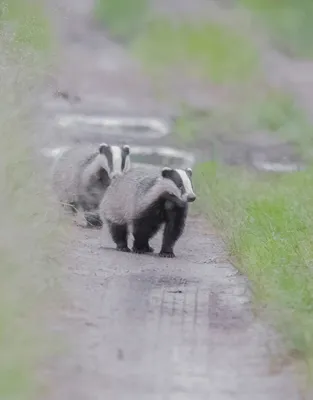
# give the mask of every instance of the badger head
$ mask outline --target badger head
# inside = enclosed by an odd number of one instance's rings
[[[179,190],[181,200],[184,202],[192,202],[196,200],[196,196],[194,192],[191,179],[192,175],[192,168],[182,169],[175,169],[164,167],[162,170],[162,176],[163,178],[171,180]]]
[[[114,146],[116,145],[111,146],[103,142],[99,147],[99,153],[101,157],[101,165],[107,172],[110,179],[115,177],[121,175],[126,172],[130,169],[130,148],[128,145],[118,146]]]

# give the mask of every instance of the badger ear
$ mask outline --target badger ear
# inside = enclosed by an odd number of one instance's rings
[[[172,169],[168,167],[164,167],[162,170],[162,177],[164,178],[168,178],[170,176]]]
[[[130,149],[129,145],[124,145],[122,148],[125,154],[128,155],[130,154]]]
[[[99,153],[101,154],[105,154],[105,152],[109,147],[110,146],[106,143],[101,143],[99,147]]]
[[[191,168],[187,168],[186,171],[186,172],[190,179],[192,176],[192,169]]]

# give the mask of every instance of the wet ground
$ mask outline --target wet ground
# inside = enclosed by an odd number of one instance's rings
[[[166,260],[153,256],[130,255],[114,251],[111,243],[105,234],[100,244],[98,232],[74,229],[76,250],[73,254],[63,286],[70,300],[60,317],[57,328],[61,335],[69,338],[69,353],[56,360],[49,370],[52,392],[46,399],[70,399],[85,400],[116,399],[120,400],[171,399],[257,400],[280,399],[300,399],[290,371],[286,368],[273,371],[272,356],[268,349],[269,331],[253,316],[250,306],[246,280],[236,272],[226,259],[222,245],[211,230],[197,218],[191,218],[186,232],[176,248],[177,259]],[[152,242],[156,250],[160,247],[160,241],[158,237]]]
[[[67,298],[66,304],[57,312],[53,327],[67,343],[68,351],[52,360],[45,368],[45,378],[50,390],[46,400],[159,399],[182,400],[186,399],[243,400],[300,399],[295,380],[288,366],[273,370],[273,355],[268,348],[274,337],[270,330],[253,316],[247,280],[239,275],[227,259],[222,243],[206,222],[199,217],[193,216],[188,219],[186,231],[176,247],[176,259],[166,260],[158,257],[119,253],[115,251],[106,231],[86,230],[73,226],[71,232],[73,240],[62,286]],[[167,104],[156,102],[148,79],[144,76],[138,64],[120,47],[95,28],[92,19],[92,0],[59,0],[51,3],[51,15],[58,25],[62,50],[59,69],[56,73],[56,79],[43,100],[44,111],[51,126],[51,134],[45,139],[44,154],[53,157],[64,146],[68,146],[77,141],[128,143],[133,148],[135,161],[148,163],[181,166],[193,165],[196,154],[178,153],[167,142],[174,110]],[[141,129],[134,129],[134,118],[140,119]],[[153,244],[157,252],[160,246],[160,238],[156,237]]]

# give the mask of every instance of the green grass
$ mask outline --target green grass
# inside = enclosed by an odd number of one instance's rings
[[[138,32],[143,22],[148,9],[148,5],[147,0],[96,0],[95,12],[96,18],[115,36],[122,39],[128,38]]]
[[[295,145],[295,149],[304,159],[312,160],[313,137],[313,128],[308,119],[305,113],[296,103],[292,96],[280,91],[271,89],[266,89],[263,94],[255,91],[253,95],[247,94],[245,101],[236,103],[230,103],[226,107],[213,109],[208,112],[202,112],[201,115],[195,110],[187,106],[182,106],[182,114],[177,120],[175,126],[174,133],[178,141],[181,141],[186,144],[196,144],[198,140],[205,141],[221,137],[231,140],[241,140],[248,136],[254,132],[263,131],[283,141],[287,141],[291,142]]]
[[[216,83],[230,83],[250,80],[258,71],[258,52],[249,38],[243,36],[234,30],[219,23],[200,23],[196,24],[186,23],[174,24],[164,19],[155,19],[147,25],[145,30],[137,39],[133,45],[133,51],[150,70],[163,69],[170,67],[189,68],[189,73],[194,73],[209,79]]]
[[[163,71],[169,67],[176,66],[180,69],[184,66],[190,68],[190,72],[204,76],[217,83],[245,81],[254,76],[258,71],[259,61],[258,52],[252,41],[235,30],[219,23],[199,23],[195,24],[187,23],[174,24],[168,20],[157,15],[151,16],[147,0],[136,0],[132,1],[122,0],[98,0],[95,9],[96,18],[116,37],[127,38],[135,55],[139,57],[150,72]]]
[[[310,0],[282,0],[278,1],[266,0],[239,0],[239,3],[251,10],[255,13],[269,30],[273,38],[281,49],[295,56],[313,56],[313,44],[311,39],[313,34],[313,27],[312,23],[313,13],[313,2]]]
[[[194,172],[194,180],[199,199],[198,207],[218,226],[226,241],[231,255],[235,257],[239,269],[247,275],[253,285],[255,298],[259,305],[266,305],[267,314],[282,334],[290,350],[302,357],[312,366],[313,356],[313,208],[313,169],[284,175],[260,176],[238,169],[222,167],[212,163],[205,163],[197,166]]]
[[[248,111],[254,120],[254,127],[262,129],[271,132],[281,138],[294,143],[298,146],[302,154],[306,158],[312,156],[313,134],[313,126],[309,121],[304,110],[299,107],[293,97],[282,92],[273,90],[270,90],[264,98],[255,104],[252,104]]]
[[[30,110],[36,99],[36,94],[30,89],[39,87],[45,72],[44,68],[52,42],[50,27],[43,11],[37,3],[20,0],[11,0],[6,4],[2,2],[0,49],[1,56],[0,61],[1,72],[0,91],[0,217],[1,221],[0,238],[0,398],[8,400],[21,400],[34,399],[37,391],[36,370],[43,354],[47,352],[47,337],[42,324],[45,307],[48,303],[48,296],[55,270],[62,230],[50,193],[45,188],[45,178],[41,174],[37,164],[33,146],[43,134],[38,127]]]

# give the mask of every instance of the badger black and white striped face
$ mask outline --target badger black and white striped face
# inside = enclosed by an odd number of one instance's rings
[[[111,179],[116,176],[121,175],[126,172],[130,169],[130,148],[128,145],[120,146],[111,146],[105,143],[102,143],[99,148],[99,152],[102,157],[101,161],[102,167],[106,170],[108,174]]]
[[[192,175],[192,168],[182,169],[175,169],[164,167],[162,171],[162,176],[173,181],[180,191],[181,193],[182,200],[188,202],[192,202],[196,200],[196,196],[194,192],[191,179]]]

